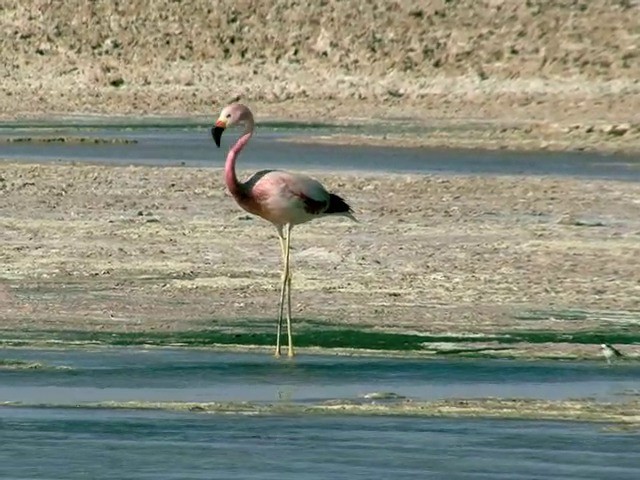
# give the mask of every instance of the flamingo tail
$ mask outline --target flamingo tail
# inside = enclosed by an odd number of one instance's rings
[[[357,222],[357,219],[353,215],[353,211],[351,207],[339,196],[334,194],[330,194],[329,199],[329,204],[327,208],[324,213],[328,215],[340,215],[345,216]]]

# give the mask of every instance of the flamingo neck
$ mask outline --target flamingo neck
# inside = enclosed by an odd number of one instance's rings
[[[243,185],[237,178],[235,167],[237,157],[249,141],[253,133],[253,122],[248,122],[247,126],[244,133],[231,148],[227,156],[225,166],[225,182],[231,194],[236,198],[243,195]]]

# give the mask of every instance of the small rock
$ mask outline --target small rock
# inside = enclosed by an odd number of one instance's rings
[[[115,76],[109,80],[109,85],[110,85],[117,88],[123,85],[124,85],[125,81],[122,76],[116,75],[118,76]]]
[[[565,133],[571,133],[571,132],[580,130],[583,126],[580,124],[571,124],[573,125],[563,126],[557,125],[557,130],[558,128],[560,132]]]
[[[113,38],[107,38],[103,43],[101,47],[103,53],[109,54],[120,47],[121,45],[119,41],[117,39]]]
[[[315,44],[312,48],[316,53],[320,55],[327,56],[331,49],[332,38],[330,34],[323,28],[322,28],[320,33],[317,38]]]
[[[38,47],[36,48],[35,53],[42,56],[50,54],[52,51],[52,46],[51,44],[47,42],[42,42],[44,43],[40,43]]]
[[[628,123],[621,124],[615,124],[607,125],[602,128],[603,133],[610,135],[616,136],[620,136],[624,135],[631,129],[631,125]]]

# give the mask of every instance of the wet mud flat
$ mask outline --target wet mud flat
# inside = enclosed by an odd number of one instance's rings
[[[362,349],[403,350],[463,351],[470,346],[488,354],[585,358],[597,356],[599,342],[619,343],[631,357],[638,354],[638,282],[636,260],[640,254],[639,185],[632,182],[590,179],[510,176],[418,175],[355,173],[312,173],[331,189],[346,197],[355,208],[360,224],[327,218],[295,229],[293,239],[294,306],[296,331],[302,347],[342,348],[354,343]],[[50,339],[79,332],[79,341],[91,341],[91,332],[123,342],[172,342],[216,344],[269,345],[273,334],[280,258],[275,230],[267,223],[244,214],[226,193],[220,169],[78,165],[28,165],[4,163],[1,170],[0,239],[0,293],[4,339],[27,340],[38,332],[55,332]]]

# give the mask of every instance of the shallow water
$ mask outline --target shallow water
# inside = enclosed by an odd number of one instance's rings
[[[387,391],[422,399],[495,395],[560,398],[588,395],[615,400],[620,392],[638,387],[640,367],[632,364],[607,367],[599,363],[527,362],[496,360],[441,360],[322,356],[301,356],[294,360],[276,360],[265,354],[242,354],[176,349],[103,348],[92,350],[54,350],[0,349],[0,357],[70,368],[0,371],[0,402],[9,400],[46,405],[50,408],[0,408],[0,478],[5,479],[216,479],[352,479],[356,478],[433,479],[636,479],[640,466],[640,434],[604,432],[602,425],[572,422],[526,421],[487,419],[441,419],[375,416],[213,414],[74,408],[83,402],[114,400],[182,400],[186,401],[247,400],[274,402],[285,396],[287,401],[303,402],[334,398],[352,398],[371,391]]]
[[[507,360],[448,360],[303,355],[293,360],[277,360],[266,354],[243,354],[212,352],[204,350],[106,348],[93,350],[48,350],[0,349],[0,357],[40,363],[46,366],[69,367],[69,369],[51,369],[0,371],[0,401],[70,405],[85,402],[110,401],[189,401],[197,402],[230,401],[273,402],[283,398],[296,402],[316,402],[332,399],[352,399],[371,392],[388,391],[418,400],[433,400],[449,398],[507,397],[558,400],[587,397],[607,401],[621,400],[626,392],[640,389],[640,364],[632,363],[609,366],[601,362],[523,362]]]
[[[553,175],[640,181],[640,158],[626,155],[606,155],[582,152],[522,152],[329,145],[292,143],[277,141],[290,137],[339,133],[345,128],[288,126],[278,128],[266,126],[261,128],[242,155],[239,169],[282,168],[309,170],[348,171],[355,170],[415,173],[522,175]],[[37,162],[73,161],[119,165],[183,165],[193,167],[222,167],[229,146],[240,133],[234,129],[224,135],[222,148],[216,148],[207,129],[203,127],[151,126],[96,128],[30,128],[26,125],[19,128],[0,124],[0,139],[8,137],[71,136],[136,140],[136,144],[108,143],[103,144],[75,143],[0,142],[0,158],[16,161]]]
[[[0,471],[4,480],[23,479],[151,479],[155,480],[222,479],[401,479],[597,479],[636,480],[640,466],[640,435],[603,433],[600,427],[593,424],[488,420],[423,419],[390,417],[276,416],[203,415],[160,412],[85,410],[0,409]]]

